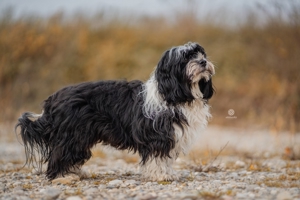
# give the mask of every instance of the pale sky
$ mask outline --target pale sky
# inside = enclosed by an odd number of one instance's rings
[[[190,9],[191,7],[197,11],[198,18],[216,11],[221,14],[225,10],[237,19],[238,18],[243,17],[244,13],[250,8],[254,9],[258,2],[265,4],[269,1],[265,0],[250,0],[246,1],[242,0],[150,0],[78,0],[53,0],[49,1],[41,0],[0,0],[0,11],[11,6],[14,10],[16,16],[19,16],[23,14],[36,14],[42,16],[48,16],[56,12],[61,11],[67,14],[71,14],[78,11],[88,14],[92,14],[98,11],[103,11],[134,16],[138,16],[145,15],[150,16],[165,15],[169,16],[176,11],[181,11]]]

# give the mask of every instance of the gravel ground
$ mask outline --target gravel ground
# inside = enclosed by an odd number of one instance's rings
[[[151,182],[141,179],[138,169],[138,157],[124,152],[116,151],[98,146],[93,151],[93,158],[84,165],[83,169],[90,172],[91,178],[80,180],[78,176],[72,175],[56,179],[51,182],[47,181],[43,175],[37,175],[34,169],[26,167],[22,168],[25,158],[23,147],[16,139],[9,126],[0,126],[0,199],[66,199],[70,200],[91,199],[277,199],[281,200],[288,199],[300,199],[300,147],[300,134],[293,135],[287,134],[276,134],[265,131],[250,131],[212,127],[208,128],[202,135],[189,155],[181,156],[174,166],[180,177],[180,181],[166,182]]]

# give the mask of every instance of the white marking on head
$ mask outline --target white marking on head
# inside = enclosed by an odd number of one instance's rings
[[[175,58],[178,59],[179,59],[181,55],[182,56],[184,52],[187,52],[193,50],[197,45],[196,43],[192,43],[190,42],[184,45],[179,46],[171,48],[169,51],[169,62],[170,62],[172,58],[172,54],[175,53]]]

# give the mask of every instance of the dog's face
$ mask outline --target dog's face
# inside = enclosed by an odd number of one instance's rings
[[[182,46],[174,47],[164,53],[161,59],[158,64],[155,72],[155,76],[158,83],[158,89],[160,93],[163,97],[166,102],[170,105],[176,105],[182,103],[189,103],[196,99],[201,98],[207,100],[211,98],[214,92],[212,84],[212,77],[215,73],[214,65],[210,62],[207,59],[205,51],[203,47],[196,43],[188,43]]]

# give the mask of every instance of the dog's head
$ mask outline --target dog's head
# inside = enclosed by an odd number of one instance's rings
[[[170,105],[175,105],[183,103],[189,103],[196,99],[200,98],[206,100],[210,99],[213,95],[214,91],[212,84],[212,77],[215,73],[214,65],[208,61],[204,48],[198,44],[190,42],[182,46],[174,47],[164,53],[156,68],[155,75],[158,85],[158,90],[166,102]]]

